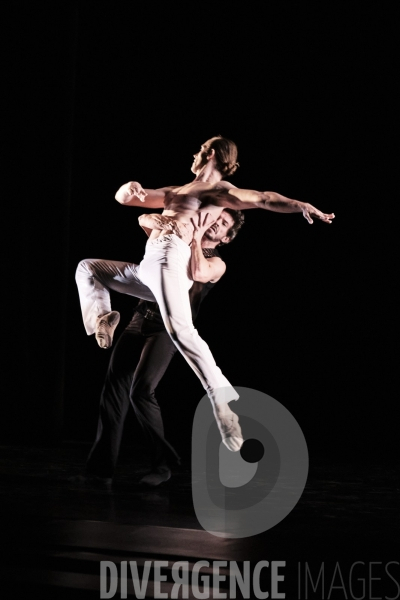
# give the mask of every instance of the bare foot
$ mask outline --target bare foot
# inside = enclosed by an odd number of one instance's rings
[[[221,434],[224,445],[231,451],[235,452],[239,451],[244,442],[240,425],[239,424],[239,418],[237,414],[231,411],[227,403],[215,407],[214,412],[218,427]]]
[[[114,311],[98,317],[97,318],[95,333],[95,337],[100,347],[106,349],[111,347],[113,338],[114,331],[118,324],[120,319],[120,315],[118,311]]]

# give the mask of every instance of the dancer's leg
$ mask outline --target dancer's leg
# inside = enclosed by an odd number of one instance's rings
[[[132,336],[127,334],[125,329],[118,340],[112,352],[101,396],[96,439],[90,451],[86,466],[86,475],[107,478],[112,478],[116,467],[124,425],[130,403],[129,395],[133,375],[137,361],[140,357],[141,343],[138,348],[132,348]]]
[[[140,480],[141,484],[156,486],[168,480],[172,476],[169,465],[171,459],[180,463],[180,459],[173,447],[165,440],[164,429],[160,407],[155,396],[155,390],[164,374],[171,360],[177,349],[163,326],[162,322],[141,316],[142,320],[141,333],[144,343],[140,358],[133,377],[130,395],[132,405],[139,423],[148,436],[151,450],[151,472],[147,474]]]
[[[172,357],[176,350],[165,330],[158,323],[158,332],[148,331],[147,321],[143,315],[136,313],[127,327],[119,338],[113,350],[101,396],[97,436],[88,458],[86,468],[86,474],[106,478],[112,478],[116,467],[124,425],[130,402],[134,408],[140,424],[145,430],[149,438],[152,467],[158,467],[166,463],[168,458],[179,462],[179,457],[175,450],[165,439],[161,413],[154,395],[154,390],[164,373]]]
[[[189,246],[174,234],[160,237],[147,243],[145,257],[140,265],[139,274],[141,281],[151,289],[158,303],[166,328],[177,347],[199,378],[214,406],[219,405],[225,405],[229,401],[238,399],[238,394],[223,375],[216,363],[206,342],[199,336],[198,332],[193,326],[188,292],[192,284],[188,272],[191,252]]]
[[[138,265],[126,262],[95,259],[87,259],[80,262],[76,271],[76,281],[78,288],[84,325],[88,335],[94,334],[96,328],[97,318],[110,312],[111,308],[109,289],[122,293],[151,301],[155,300],[154,295],[141,281],[138,276]]]

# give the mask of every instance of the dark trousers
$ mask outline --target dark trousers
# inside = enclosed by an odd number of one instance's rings
[[[151,316],[147,319],[143,314],[135,313],[130,323],[119,338],[113,349],[101,397],[97,436],[88,458],[85,473],[109,478],[113,477],[118,457],[125,420],[131,403],[139,423],[149,440],[152,469],[168,464],[170,458],[179,462],[179,457],[173,447],[165,440],[163,423],[160,408],[155,396],[155,390],[176,351],[176,348],[160,320]]]

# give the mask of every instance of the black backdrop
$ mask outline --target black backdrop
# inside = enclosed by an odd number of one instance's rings
[[[393,196],[386,191],[387,175],[395,164],[390,151],[395,134],[391,117],[395,66],[387,22],[376,8],[282,4],[280,10],[260,8],[259,3],[202,5],[191,4],[83,3],[16,5],[9,28],[6,74],[8,107],[3,114],[11,188],[3,202],[4,318],[8,333],[3,361],[5,394],[2,425],[4,441],[52,444],[65,440],[93,440],[98,402],[109,353],[98,348],[93,337],[85,336],[73,274],[79,260],[90,257],[141,261],[146,237],[136,222],[141,210],[118,205],[113,196],[120,185],[133,178],[148,188],[190,181],[192,155],[208,137],[221,133],[238,144],[240,168],[230,181],[239,187],[276,191],[336,214],[334,224],[308,223],[300,216],[247,210],[245,227],[233,244],[222,250],[228,271],[203,306],[197,325],[231,384],[262,390],[283,403],[295,416],[304,430],[312,456],[383,456],[390,460],[396,448],[394,356],[391,346],[394,313]],[[187,447],[192,415],[204,390],[180,356],[176,356],[158,391],[169,437],[180,449]],[[122,312],[122,326],[128,322],[136,300],[114,294],[114,308]]]

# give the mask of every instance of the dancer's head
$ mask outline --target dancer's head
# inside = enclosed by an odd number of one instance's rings
[[[231,216],[233,220],[233,224],[228,231],[227,234],[229,241],[221,242],[224,244],[231,242],[236,236],[243,225],[245,218],[243,212],[239,210],[235,210],[228,208],[224,208],[224,212]]]
[[[237,161],[238,153],[236,144],[232,141],[221,136],[216,136],[206,141],[201,147],[199,152],[194,155],[194,159],[191,170],[196,174],[204,167],[211,158],[215,158],[215,165],[218,171],[221,173],[222,177],[226,177],[232,175],[236,170],[239,165]]]
[[[222,245],[227,244],[233,240],[244,223],[244,216],[241,211],[237,211],[225,207],[221,214],[213,225],[204,233],[204,237],[208,240],[214,242],[219,242],[215,245]]]

